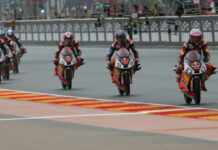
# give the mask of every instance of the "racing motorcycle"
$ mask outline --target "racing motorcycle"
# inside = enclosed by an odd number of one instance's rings
[[[20,50],[17,44],[15,43],[17,42],[11,41],[12,48],[11,52],[12,54],[12,58],[10,64],[10,69],[15,73],[19,73],[19,66],[20,62],[21,54]]]
[[[0,71],[3,78],[4,79],[9,80],[10,76],[10,61],[12,57],[12,55],[10,51],[8,51],[7,55],[4,55],[3,51],[1,49],[0,52],[1,50],[0,54],[1,52],[0,56],[1,54],[0,63],[0,70],[2,71]]]
[[[130,95],[130,84],[132,84],[132,77],[134,73],[135,69],[135,59],[131,52],[130,52],[125,48],[120,48],[116,53],[115,60],[115,64],[114,68],[112,72],[113,77],[115,80],[115,84],[117,85],[120,95],[124,95],[124,92],[127,96]]]
[[[74,74],[76,69],[77,60],[74,54],[70,48],[68,47],[64,47],[64,49],[60,52],[59,57],[59,62],[57,71],[59,79],[61,80],[62,86],[65,90],[68,86],[68,89],[71,89],[72,87],[72,79],[74,78]]]
[[[4,54],[2,50],[0,50],[0,83],[1,83],[2,69],[3,64],[5,60],[5,58]]]
[[[185,101],[189,105],[192,101],[193,98],[195,102],[195,104],[200,104],[201,100],[201,98],[202,84],[203,86],[206,78],[206,74],[207,68],[205,64],[201,55],[195,50],[192,51],[188,52],[184,58],[184,69],[183,69],[180,81],[181,85],[182,83],[182,87],[181,91],[183,92]]]

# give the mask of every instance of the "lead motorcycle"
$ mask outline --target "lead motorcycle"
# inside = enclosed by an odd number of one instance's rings
[[[127,96],[130,95],[130,84],[132,84],[132,77],[135,71],[135,59],[131,52],[130,52],[125,48],[121,48],[116,52],[115,61],[115,66],[112,72],[112,74],[115,80],[115,84],[117,85],[120,95],[124,95],[124,92]]]
[[[192,51],[188,52],[184,58],[184,69],[183,69],[180,81],[181,85],[182,83],[182,87],[181,91],[183,92],[185,101],[189,105],[192,101],[193,98],[195,102],[195,104],[200,104],[201,100],[201,98],[202,84],[203,86],[206,79],[206,74],[207,68],[205,64],[201,55],[195,50]]]
[[[59,62],[57,71],[59,79],[61,80],[62,86],[65,90],[68,86],[68,89],[71,89],[72,87],[72,79],[74,78],[74,74],[76,69],[77,60],[74,54],[70,48],[68,47],[64,47],[64,49],[60,52],[59,57]]]

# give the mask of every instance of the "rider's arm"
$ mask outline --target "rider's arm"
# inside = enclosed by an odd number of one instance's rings
[[[8,49],[6,45],[4,43],[0,42],[0,47],[2,48],[4,55],[8,54]]]
[[[14,37],[15,41],[20,49],[22,46],[21,40],[15,35]]]
[[[82,51],[81,51],[79,43],[74,39],[74,45],[76,50],[76,54],[77,56],[81,56],[82,55]]]
[[[183,63],[184,57],[186,53],[188,50],[188,45],[187,47],[188,42],[186,42],[183,47],[181,51],[180,50],[180,54],[177,60],[178,62],[178,64],[182,65]]]
[[[64,47],[65,46],[64,41],[61,41],[61,42],[58,47],[55,54],[55,58],[58,59],[58,57],[60,53],[60,52]]]
[[[130,44],[130,48],[133,53],[133,54],[136,60],[137,58],[138,60],[139,55],[137,49],[136,51],[135,44],[130,40],[128,40]]]
[[[210,53],[209,52],[207,43],[203,40],[202,41],[202,47],[204,59],[204,62],[209,62],[210,58]]]
[[[111,47],[110,48],[110,49],[107,55],[108,59],[108,61],[111,61],[111,57],[112,57],[114,53],[116,48],[115,47],[116,42],[113,42]]]

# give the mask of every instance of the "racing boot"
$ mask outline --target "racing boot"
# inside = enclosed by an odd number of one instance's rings
[[[202,89],[203,91],[207,91],[207,89],[205,85],[206,84],[202,84]]]
[[[115,80],[112,73],[111,74],[111,79],[112,83],[115,83]]]
[[[57,76],[58,75],[57,71],[57,67],[55,67],[54,72],[54,76]]]
[[[141,70],[141,67],[139,63],[139,60],[135,60],[135,71],[137,71]]]

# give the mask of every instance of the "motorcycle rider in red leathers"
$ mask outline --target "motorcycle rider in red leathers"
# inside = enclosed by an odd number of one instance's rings
[[[128,50],[132,49],[131,50],[135,58],[135,71],[137,71],[141,69],[138,58],[139,56],[138,57],[138,52],[135,48],[135,46],[132,40],[126,38],[126,33],[124,31],[120,30],[119,30],[115,33],[115,37],[116,41],[113,42],[108,54],[106,56],[106,60],[109,61],[110,61],[107,66],[107,68],[110,70],[111,74],[111,79],[113,84],[115,81],[115,79],[113,77],[112,72],[114,68],[115,63],[115,59],[113,59],[111,60],[112,57],[114,52],[119,50],[119,49],[123,47],[127,49]]]
[[[4,30],[0,30],[0,38],[3,39],[5,44],[11,49],[13,48],[10,42],[11,41],[9,37],[5,36],[5,31]]]
[[[10,45],[11,40],[15,41],[19,48],[21,52],[21,56],[25,53],[27,52],[25,48],[23,46],[20,39],[19,40],[18,36],[15,35],[14,31],[10,29],[10,31],[9,29],[6,33],[5,41],[10,48],[11,48]]]
[[[202,55],[203,53],[203,56],[204,60],[203,60],[206,65],[207,69],[208,69],[206,73],[206,81],[211,75],[216,73],[216,68],[213,63],[210,62],[210,54],[208,48],[208,46],[206,42],[202,37],[202,32],[198,29],[192,29],[189,34],[189,40],[185,42],[183,47],[177,60],[177,64],[174,69],[174,70],[176,73],[176,80],[180,89],[182,88],[182,84],[180,82],[181,75],[183,70],[183,65],[184,57],[186,54],[188,52],[192,50],[196,50]],[[202,85],[202,90],[207,91],[207,89],[205,85]]]
[[[74,35],[70,32],[65,32],[63,36],[63,40],[60,43],[55,54],[55,57],[54,61],[55,67],[54,74],[56,77],[57,73],[57,67],[59,63],[59,58],[58,58],[61,51],[65,46],[68,46],[73,52],[77,60],[77,62],[76,67],[78,68],[80,66],[85,64],[85,62],[83,58],[80,58],[82,54],[79,43],[78,43],[74,37]]]

